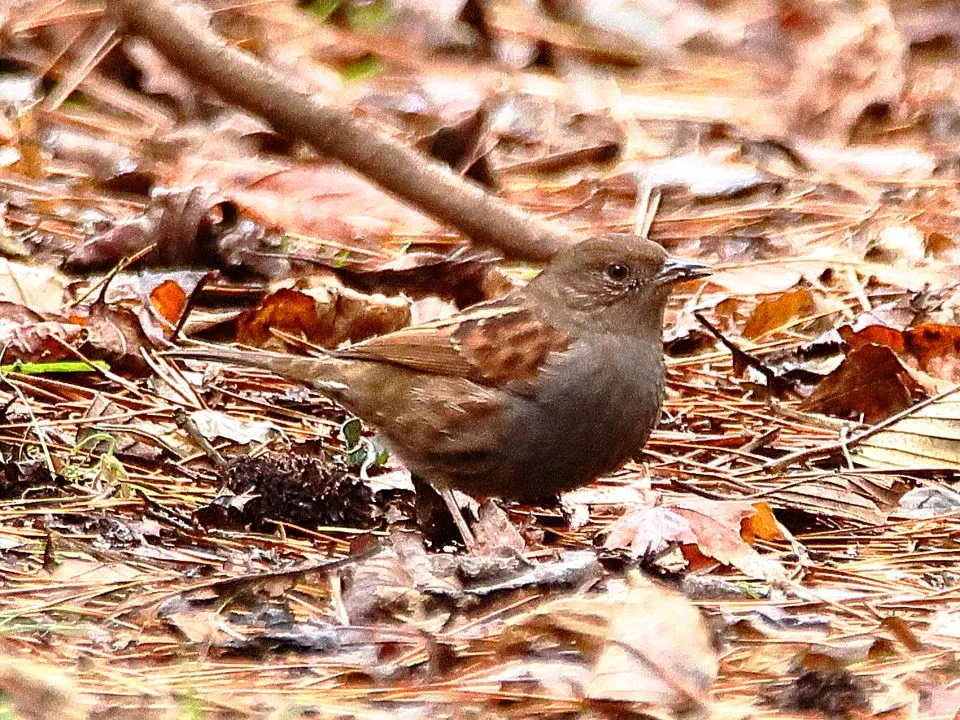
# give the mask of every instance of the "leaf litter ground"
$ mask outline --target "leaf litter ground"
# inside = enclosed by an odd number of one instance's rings
[[[291,30],[316,22],[287,4],[242,10],[234,17],[284,50],[337,102],[350,102],[423,147],[453,127],[473,127],[458,167],[495,178],[502,196],[589,233],[639,227],[637,207],[656,210],[650,234],[677,254],[711,261],[719,271],[711,280],[682,287],[670,307],[666,337],[669,388],[660,426],[639,461],[550,507],[480,506],[484,556],[438,551],[445,530],[415,503],[401,469],[367,466],[377,447],[341,439],[342,412],[317,395],[258,373],[173,367],[152,352],[191,307],[185,330],[209,339],[288,345],[284,334],[336,345],[499,292],[511,280],[483,254],[464,255],[455,236],[338,168],[298,157],[267,129],[205,95],[142,44],[123,45],[123,61],[138,63],[142,86],[117,82],[116,67],[82,61],[103,51],[103,33],[73,34],[66,56],[37,27],[86,28],[83,3],[55,11],[38,2],[17,18],[8,59],[36,80],[45,62],[61,63],[42,119],[28,101],[5,131],[20,155],[0,170],[7,244],[3,288],[3,474],[0,478],[0,688],[25,717],[157,716],[605,716],[630,711],[739,717],[954,717],[958,706],[958,496],[950,487],[960,460],[956,279],[959,205],[947,141],[929,136],[958,65],[911,37],[908,99],[857,144],[830,145],[807,127],[815,69],[801,64],[785,81],[787,143],[759,142],[779,121],[759,98],[768,79],[728,45],[676,68],[613,73],[599,114],[571,88],[595,71],[592,35],[572,46],[590,62],[577,69],[517,75],[515,88],[496,94],[496,66],[482,64],[466,84],[463,67],[419,56],[417,73],[390,72],[401,57],[379,42],[388,69],[359,85],[345,86],[329,68],[351,64],[372,40],[340,24],[312,25],[311,41]],[[850,103],[882,100],[889,76],[838,90],[824,127],[851,131]],[[106,285],[94,274],[157,242],[152,271],[122,271]],[[106,360],[98,372],[34,374],[22,362]],[[534,17],[517,37],[572,47],[546,17]],[[180,267],[198,260],[198,247],[215,249],[212,278]],[[219,108],[218,126],[185,122],[199,103]],[[864,38],[888,38],[882,18],[857,16]],[[155,131],[185,143],[171,155],[143,141]],[[367,293],[400,287],[416,300],[399,304]],[[902,26],[918,33],[924,20],[894,5]],[[493,13],[486,22],[517,33],[517,17]],[[39,121],[57,142],[36,153]],[[820,54],[849,42],[824,31]],[[612,145],[624,154],[611,166],[601,150]],[[145,196],[143,183],[181,189]],[[494,110],[515,124],[490,129]],[[83,102],[59,104],[74,84]],[[704,611],[704,627],[685,598]]]

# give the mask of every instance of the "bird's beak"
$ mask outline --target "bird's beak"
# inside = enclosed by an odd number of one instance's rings
[[[702,264],[674,257],[668,257],[661,268],[656,277],[656,281],[663,284],[671,284],[688,280],[704,277],[711,274],[711,270],[706,266]]]

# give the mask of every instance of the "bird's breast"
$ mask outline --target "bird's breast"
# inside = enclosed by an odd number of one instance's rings
[[[522,464],[544,494],[585,484],[601,474],[614,470],[639,451],[657,422],[663,394],[664,370],[661,343],[641,343],[617,336],[601,336],[579,343],[550,362],[532,388],[533,402],[521,407],[515,425],[515,452],[526,457]]]

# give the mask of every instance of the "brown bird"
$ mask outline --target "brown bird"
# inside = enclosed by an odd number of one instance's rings
[[[500,299],[475,305],[448,318],[408,327],[316,358],[230,349],[191,349],[167,353],[176,357],[212,360],[262,368],[319,390],[376,428],[409,470],[440,489],[517,499],[541,497],[587,484],[599,475],[616,469],[641,449],[658,419],[663,393],[662,322],[669,290],[676,282],[707,275],[705,266],[669,257],[659,245],[632,235],[608,235],[584,241],[559,253],[530,283]]]

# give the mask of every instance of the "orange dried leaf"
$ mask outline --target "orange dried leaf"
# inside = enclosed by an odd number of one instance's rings
[[[785,539],[779,524],[773,514],[772,508],[767,502],[761,501],[753,504],[756,513],[743,518],[741,524],[741,535],[746,542],[751,543],[757,538],[768,541],[779,541]]]
[[[802,288],[781,294],[777,297],[765,300],[759,303],[743,328],[743,336],[750,339],[756,339],[775,329],[785,326],[811,313],[814,308],[814,301],[811,292]]]
[[[276,339],[271,330],[275,330],[298,337],[303,337],[313,342],[318,342],[330,334],[330,317],[320,318],[313,299],[298,290],[281,289],[262,300],[256,307],[243,313],[237,320],[237,342],[246,345],[261,347]]]
[[[769,512],[769,508],[756,507],[749,502],[700,500],[687,500],[672,507],[661,506],[640,508],[628,513],[612,524],[604,545],[606,549],[627,549],[636,557],[663,551],[673,544],[680,545],[688,561],[694,562],[705,557],[736,568],[753,578],[768,578],[779,571],[779,566],[761,557],[742,537],[743,521],[760,513]],[[761,521],[757,527],[751,526],[745,531],[750,538],[758,536],[758,527],[765,533],[773,533],[774,522],[771,517]]]
[[[158,313],[171,324],[175,325],[179,320],[187,304],[187,296],[183,289],[174,280],[167,280],[154,288],[150,295],[150,303]]]

